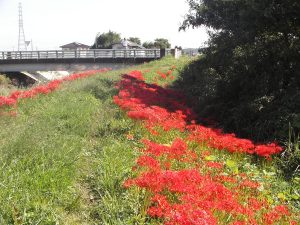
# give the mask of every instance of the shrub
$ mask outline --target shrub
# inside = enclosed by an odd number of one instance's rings
[[[0,85],[4,85],[2,86],[7,85],[11,84],[11,82],[9,78],[8,78],[4,75],[0,74]]]
[[[293,127],[296,137],[300,133],[300,76],[299,72],[300,44],[300,18],[299,14],[300,4],[298,0],[278,1],[263,0],[259,1],[244,1],[236,0],[230,1],[188,0],[190,10],[183,23],[181,29],[185,29],[190,26],[195,27],[203,25],[211,28],[210,37],[207,48],[203,49],[203,56],[187,67],[181,76],[181,80],[176,84],[182,89],[193,99],[192,103],[202,118],[211,117],[219,123],[226,132],[236,132],[239,136],[250,138],[259,141],[268,141],[276,139],[283,144],[288,141],[289,123]],[[294,150],[288,153],[281,162],[285,164],[280,166],[289,173],[298,159]]]

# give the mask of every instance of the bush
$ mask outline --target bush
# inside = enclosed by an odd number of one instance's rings
[[[298,1],[292,0],[282,3],[265,0],[258,3],[251,1],[204,1],[189,0],[190,10],[182,26],[182,30],[190,26],[196,27],[204,24],[215,29],[210,34],[210,39],[207,48],[203,50],[204,55],[186,68],[178,85],[183,86],[188,94],[196,99],[196,107],[201,116],[212,117],[220,123],[226,131],[233,131],[244,137],[250,137],[258,141],[266,141],[272,139],[287,140],[289,122],[297,134],[300,129],[300,76],[299,72],[300,44],[300,17],[296,12],[300,10],[300,5]]]
[[[203,56],[189,65],[181,75],[181,80],[177,83],[178,87],[183,88],[190,98],[195,99],[192,103],[202,118],[210,117],[217,121],[226,132],[236,132],[239,136],[250,138],[260,142],[264,141],[277,140],[283,144],[288,141],[289,124],[293,127],[296,137],[300,131],[300,65],[299,61],[300,55],[300,18],[299,14],[300,8],[300,2],[296,0],[280,1],[272,1],[266,0],[258,1],[246,1],[234,0],[230,1],[188,0],[190,10],[180,29],[185,29],[190,26],[195,27],[203,25],[211,28],[210,37],[207,48],[203,49]],[[298,162],[294,157],[295,153],[293,149],[283,161],[286,168],[291,167]]]

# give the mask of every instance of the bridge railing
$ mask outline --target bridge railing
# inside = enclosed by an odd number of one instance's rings
[[[92,50],[58,50],[36,51],[8,51],[0,52],[0,60],[11,60],[34,59],[38,60],[41,59],[64,59],[85,58],[90,58],[94,59],[99,58],[152,58],[156,59],[157,58],[161,58],[161,53],[160,49],[102,49],[98,49]],[[166,48],[165,55],[171,54],[171,50]]]

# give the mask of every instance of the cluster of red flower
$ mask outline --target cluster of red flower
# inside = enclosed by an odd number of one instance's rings
[[[180,93],[169,89],[163,88],[155,84],[148,84],[144,82],[144,77],[140,71],[133,71],[127,75],[124,75],[122,80],[117,87],[121,88],[118,96],[114,96],[115,103],[125,110],[128,110],[128,117],[135,119],[145,120],[146,126],[152,134],[157,134],[156,127],[161,127],[166,131],[171,129],[188,130],[190,131],[190,135],[189,139],[202,143],[206,143],[207,146],[221,150],[225,149],[231,152],[243,152],[251,154],[255,154],[269,158],[273,154],[281,152],[282,148],[275,143],[260,145],[254,144],[251,140],[238,138],[233,134],[225,134],[219,129],[210,128],[195,123],[194,119],[196,118],[195,113],[186,105],[184,96]]]
[[[251,140],[247,139],[242,139],[235,136],[235,134],[225,134],[219,129],[214,129],[199,125],[187,125],[187,129],[192,132],[188,139],[201,143],[206,143],[210,147],[221,150],[225,149],[231,152],[244,152],[250,154],[254,154],[254,153],[258,155],[263,156],[269,159],[272,154],[276,154],[282,151],[283,149],[275,143],[271,143],[262,145],[258,144],[254,144]]]
[[[37,86],[29,90],[21,91],[16,91],[12,93],[8,96],[0,96],[0,112],[8,109],[14,109],[9,111],[10,116],[11,115],[15,115],[16,114],[17,104],[19,99],[33,98],[34,97],[40,94],[47,94],[55,90],[59,87],[62,82],[75,80],[80,78],[84,78],[92,75],[97,73],[104,72],[105,72],[111,69],[102,69],[100,70],[86,71],[82,73],[74,74],[71,75],[59,80],[54,80],[44,85]]]
[[[259,183],[251,180],[244,174],[232,176],[219,174],[224,174],[222,163],[209,162],[206,164],[198,158],[196,152],[189,150],[185,141],[178,138],[174,140],[171,146],[162,145],[148,140],[143,140],[146,147],[143,151],[143,153],[137,160],[137,168],[139,171],[137,178],[127,180],[124,184],[125,187],[137,186],[143,188],[152,193],[151,204],[148,210],[148,214],[152,217],[165,218],[165,224],[175,225],[182,224],[217,224],[228,218],[228,224],[272,224],[276,222],[287,222],[290,212],[286,206],[280,205],[273,207],[268,203],[266,199],[257,199],[253,196],[259,195]],[[292,220],[290,224],[295,224]]]
[[[171,145],[160,144],[147,140],[143,140],[146,149],[142,149],[142,154],[137,160],[137,165],[133,168],[137,176],[124,182],[124,187],[137,186],[146,190],[152,195],[148,205],[148,215],[154,218],[162,218],[165,225],[187,225],[216,224],[223,223],[235,225],[252,224],[273,224],[277,222],[282,222],[288,224],[297,224],[289,218],[291,214],[285,205],[271,206],[265,198],[258,199],[260,184],[248,178],[246,174],[227,175],[224,171],[224,163],[201,160],[211,153],[204,151],[192,150],[188,148],[188,142],[194,142],[205,143],[211,147],[219,149],[226,149],[232,152],[241,152],[254,153],[264,156],[279,152],[281,148],[275,144],[265,145],[255,145],[249,140],[239,139],[232,134],[224,134],[220,131],[195,124],[194,120],[195,116],[192,110],[186,106],[183,95],[172,90],[165,89],[154,84],[146,84],[141,72],[133,71],[127,75],[124,75],[122,81],[117,85],[120,89],[119,95],[114,97],[115,103],[128,112],[128,116],[134,119],[144,120],[146,126],[152,134],[158,135],[157,127],[161,127],[166,132],[173,128],[190,133],[189,137],[185,140],[179,138],[175,139]]]

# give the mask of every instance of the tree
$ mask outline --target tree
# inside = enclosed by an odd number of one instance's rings
[[[133,42],[137,44],[141,45],[141,41],[140,38],[136,37],[129,37],[128,40],[129,41]]]
[[[155,46],[153,42],[144,42],[143,44],[143,48],[144,47],[148,49],[152,49],[156,47]]]
[[[145,42],[143,43],[143,47],[150,49],[153,48],[157,48],[161,49],[166,48],[170,48],[171,46],[171,45],[168,40],[169,39],[160,38],[158,38],[153,41],[155,42]]]
[[[101,35],[97,36],[94,45],[93,44],[92,48],[97,49],[111,49],[113,44],[121,42],[121,38],[120,34],[112,31],[110,31],[106,33],[102,33]]]
[[[224,126],[226,130],[235,131],[241,136],[254,138],[261,141],[277,138],[286,139],[289,123],[293,126],[296,132],[300,132],[300,60],[300,0],[294,0],[276,1],[272,0],[239,0],[223,1],[201,0],[188,0],[189,10],[179,30],[184,30],[190,27],[194,28],[204,26],[211,28],[208,47],[203,50],[204,56],[187,69],[182,78],[181,87],[185,86],[187,91],[198,99],[198,111],[203,116],[207,115],[212,116]]]
[[[170,48],[171,46],[171,45],[168,40],[169,39],[161,38],[157,38],[156,40],[155,38],[154,45],[157,49],[158,48],[162,49],[165,48]]]

